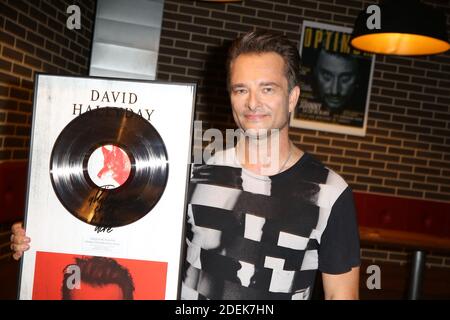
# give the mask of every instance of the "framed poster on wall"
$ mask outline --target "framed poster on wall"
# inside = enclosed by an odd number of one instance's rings
[[[355,50],[350,45],[350,39],[353,29],[308,21],[303,22],[299,52],[302,60],[301,69],[301,93],[298,105],[291,115],[291,126],[295,127],[354,135],[365,136],[366,130],[375,55]]]
[[[27,234],[32,240],[31,249],[24,254],[21,267],[19,299],[82,299],[95,297],[99,299],[176,299],[178,295],[181,257],[184,238],[185,207],[189,170],[195,90],[195,85],[119,79],[42,75],[36,77],[25,223]]]

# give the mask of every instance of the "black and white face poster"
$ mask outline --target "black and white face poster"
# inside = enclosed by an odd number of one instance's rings
[[[195,84],[183,84],[86,77],[39,75],[36,77],[25,225],[27,234],[32,240],[31,249],[24,254],[21,270],[19,296],[23,299],[176,299],[178,294],[181,254],[184,238],[185,205],[189,171],[195,89]]]
[[[371,54],[356,50],[350,46],[350,39],[353,29],[308,21],[304,21],[302,30],[300,46],[300,53],[302,61],[300,74],[301,82],[301,92],[298,105],[291,116],[291,126],[295,127],[341,133],[361,136],[365,135],[367,122],[371,83],[375,56]]]

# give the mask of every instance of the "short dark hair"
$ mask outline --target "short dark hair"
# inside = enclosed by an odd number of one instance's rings
[[[227,85],[230,86],[230,74],[232,62],[241,54],[257,54],[274,52],[278,54],[283,58],[285,66],[285,75],[288,81],[289,92],[300,83],[300,58],[298,50],[294,44],[281,33],[273,33],[266,30],[256,30],[245,34],[236,39],[229,48],[227,62]]]
[[[75,265],[80,268],[81,281],[96,286],[103,286],[109,284],[117,284],[122,290],[124,300],[133,300],[134,285],[133,280],[128,270],[122,266],[114,259],[103,257],[85,257],[81,258],[75,258]],[[68,288],[67,283],[68,279],[71,274],[66,272],[67,266],[64,271],[64,277],[61,290],[62,290],[62,300],[71,300],[71,289]]]

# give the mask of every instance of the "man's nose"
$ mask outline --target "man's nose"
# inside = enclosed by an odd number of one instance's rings
[[[339,92],[339,82],[337,78],[335,76],[332,81],[331,91],[332,95],[333,95],[337,96]]]
[[[247,104],[247,108],[253,111],[254,110],[258,108],[259,104],[259,99],[257,93],[251,90],[248,95]]]

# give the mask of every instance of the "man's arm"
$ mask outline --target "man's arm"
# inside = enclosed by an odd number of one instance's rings
[[[322,279],[323,283],[324,295],[326,300],[355,300],[359,299],[359,277],[360,267],[353,267],[349,272],[341,274],[332,274],[322,273]]]

